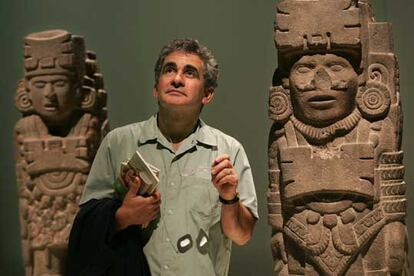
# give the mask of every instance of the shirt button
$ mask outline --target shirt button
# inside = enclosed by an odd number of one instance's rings
[[[169,268],[169,266],[168,265],[164,265],[163,268],[164,270],[168,270]]]
[[[168,242],[171,240],[167,237],[165,240]]]
[[[173,182],[170,183],[171,186],[175,186],[175,183]]]
[[[166,212],[170,215],[174,214],[172,213],[174,212],[170,209]]]

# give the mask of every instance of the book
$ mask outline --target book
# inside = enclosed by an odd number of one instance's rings
[[[160,170],[153,165],[145,161],[141,154],[137,150],[127,162],[121,162],[120,174],[114,184],[114,187],[118,194],[123,198],[128,190],[128,185],[124,181],[124,177],[126,172],[131,169],[141,178],[141,185],[137,194],[144,196],[148,196],[152,194],[158,186],[159,180],[159,174]]]

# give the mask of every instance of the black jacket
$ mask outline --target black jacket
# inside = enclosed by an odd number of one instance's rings
[[[150,275],[149,267],[143,252],[143,247],[148,240],[149,235],[143,232],[139,226],[131,226],[115,234],[115,222],[114,218],[116,210],[120,207],[121,203],[118,199],[102,199],[100,200],[91,200],[81,206],[80,210],[76,217],[70,234],[66,267],[66,276],[96,276],[100,275],[133,276],[145,276]]]

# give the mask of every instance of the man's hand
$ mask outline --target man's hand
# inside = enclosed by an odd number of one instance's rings
[[[219,194],[223,199],[230,200],[234,199],[237,195],[238,176],[230,160],[230,155],[224,154],[219,156],[213,161],[211,173],[212,177],[212,181]]]
[[[245,244],[251,237],[256,221],[256,220],[248,209],[241,202],[236,202],[232,204],[226,204],[222,206],[221,221],[223,231],[227,237],[239,245]],[[225,154],[219,156],[213,161],[211,173],[212,177],[212,181],[220,196],[222,198],[226,200],[233,200],[237,195],[237,190],[239,178],[230,160],[229,155]]]
[[[117,232],[131,225],[139,225],[146,224],[155,219],[159,215],[161,200],[161,196],[158,190],[148,197],[144,197],[137,194],[141,185],[142,181],[139,176],[135,175],[133,171],[129,169],[126,173],[124,177],[124,182],[127,186],[129,190],[126,195],[120,208],[115,213],[116,226]]]

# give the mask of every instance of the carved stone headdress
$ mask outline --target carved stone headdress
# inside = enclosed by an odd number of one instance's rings
[[[392,80],[397,76],[396,63],[394,55],[391,34],[391,23],[378,23],[374,21],[371,7],[367,0],[314,0],[310,1],[296,0],[283,0],[278,4],[275,27],[275,43],[278,50],[278,57],[279,67],[275,72],[273,79],[273,86],[270,91],[269,106],[269,115],[272,120],[283,123],[291,116],[290,96],[285,79],[289,72],[290,68],[297,58],[304,55],[318,53],[336,53],[347,57],[361,74],[360,81],[360,86],[357,96],[357,107],[365,119],[376,120],[386,117],[392,104],[398,106],[398,100],[395,84]]]
[[[25,37],[25,45],[24,49],[25,53],[25,60],[24,64],[25,70],[25,77],[28,78],[38,75],[63,74],[73,76],[79,81],[82,81],[85,70],[85,52],[84,39],[79,36],[72,35],[68,32],[64,30],[50,30],[48,31],[33,33]]]
[[[361,47],[361,34],[363,26],[361,21],[367,15],[366,10],[359,6],[357,0],[330,0],[308,1],[284,0],[278,5],[277,10],[275,30],[275,40],[279,55],[279,61],[286,61],[296,55],[302,55],[317,52],[343,51],[351,54],[354,56],[359,56]]]

